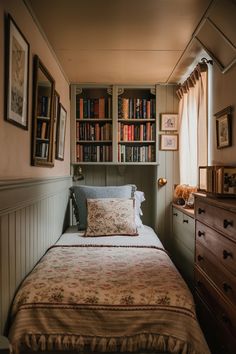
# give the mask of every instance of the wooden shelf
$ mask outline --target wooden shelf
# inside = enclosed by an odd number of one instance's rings
[[[76,118],[76,122],[87,123],[85,122],[90,123],[100,123],[98,122],[102,123],[105,122],[112,123],[112,119],[110,118]]]
[[[72,87],[72,117],[74,117],[71,133],[72,143],[72,161],[77,164],[132,165],[157,165],[157,141],[158,137],[157,130],[156,113],[156,107],[155,86],[146,86],[94,85],[80,85],[74,84]],[[99,159],[107,156],[112,161],[83,161],[92,159]],[[110,140],[89,140],[94,137],[96,139],[107,137]],[[145,159],[148,161],[128,161],[132,159]],[[138,140],[127,140],[131,136]],[[125,160],[124,162],[118,161],[121,157]],[[77,161],[77,155],[82,161]],[[149,140],[142,139],[147,137]],[[124,137],[125,140],[119,140]]]
[[[39,120],[46,121],[50,121],[51,118],[46,116],[37,116],[38,121]]]
[[[77,144],[111,144],[112,142],[112,140],[77,140]]]
[[[119,117],[118,122],[120,122],[129,124],[132,123],[150,123],[148,122],[153,123],[151,122],[155,123],[157,121],[154,119],[150,119],[140,118],[136,118],[120,119]]]

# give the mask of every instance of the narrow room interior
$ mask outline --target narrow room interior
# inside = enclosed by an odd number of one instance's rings
[[[0,251],[0,354],[133,353],[234,354],[236,346],[236,127],[235,120],[236,86],[236,2],[232,0],[118,0],[0,0],[0,7]]]

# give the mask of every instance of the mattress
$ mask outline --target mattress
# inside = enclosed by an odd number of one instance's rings
[[[30,351],[44,351],[51,352],[56,351],[89,353],[114,352],[133,353],[148,352],[163,353],[208,354],[209,350],[196,318],[194,302],[191,293],[170,259],[153,230],[146,226],[139,229],[140,236],[83,237],[83,232],[79,232],[74,229],[69,229],[45,255],[25,280],[16,295],[12,308],[9,338],[15,353]]]

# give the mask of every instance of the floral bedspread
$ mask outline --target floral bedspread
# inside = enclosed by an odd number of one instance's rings
[[[12,323],[9,335],[15,353],[29,349],[33,351],[57,350],[99,352],[118,352],[159,351],[171,353],[210,353],[197,321],[192,297],[190,292],[165,251],[154,247],[125,247],[89,246],[58,246],[51,248],[22,284],[15,298],[12,310]]]

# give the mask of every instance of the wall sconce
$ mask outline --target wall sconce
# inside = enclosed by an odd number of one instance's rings
[[[80,166],[73,166],[73,181],[77,181],[84,180],[84,176],[83,174],[82,167]]]

